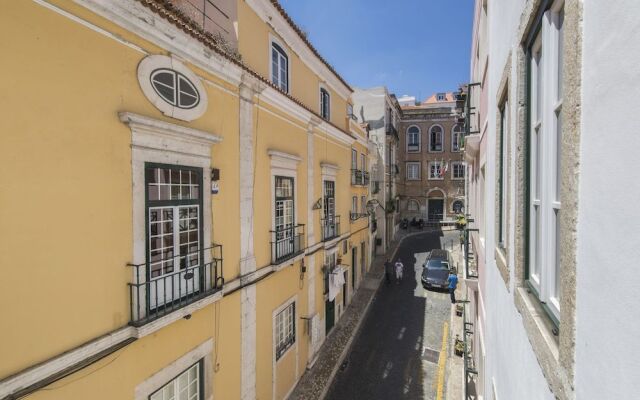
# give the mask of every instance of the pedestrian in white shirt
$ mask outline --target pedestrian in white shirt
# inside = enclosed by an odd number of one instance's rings
[[[401,260],[402,259],[398,259],[395,264],[395,267],[396,281],[399,285],[400,281],[402,281],[403,277],[403,270],[404,266]]]

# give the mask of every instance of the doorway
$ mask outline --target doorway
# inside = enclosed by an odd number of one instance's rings
[[[428,199],[428,221],[442,221],[444,214],[444,199]]]

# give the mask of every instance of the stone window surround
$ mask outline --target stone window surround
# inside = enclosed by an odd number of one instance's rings
[[[506,190],[506,206],[503,218],[506,218],[504,237],[504,246],[499,243],[497,234],[500,229],[500,218],[495,218],[496,245],[494,254],[497,267],[508,291],[510,291],[509,245],[510,215],[511,204],[510,187],[511,180],[509,174],[511,162],[511,153],[510,148],[511,140],[506,140],[504,150],[506,153],[506,169],[507,173],[506,180],[503,190]],[[507,102],[510,97],[510,82],[509,78],[512,70],[511,65],[511,53],[509,53],[501,78],[497,93],[496,103],[498,106],[496,110],[496,129],[495,164],[496,166],[495,181],[496,189],[500,188],[500,173],[501,161],[500,157],[502,142],[501,127],[501,110],[504,106],[509,107],[503,111],[507,114],[507,124],[511,124],[511,102]],[[500,200],[500,190],[495,190],[495,215],[499,216],[501,211]],[[510,133],[509,125],[506,130]]]
[[[137,385],[134,391],[134,400],[147,400],[150,395],[202,359],[202,376],[204,380],[203,386],[204,390],[202,398],[206,400],[213,400],[213,385],[212,378],[214,374],[213,358],[214,346],[213,339],[209,339],[196,347],[151,376],[144,381]]]
[[[421,162],[419,161],[409,161],[405,162],[405,177],[407,181],[420,181],[421,179]],[[417,176],[415,177],[410,177],[409,174],[409,166],[417,166]]]
[[[146,57],[138,64],[137,75],[139,84],[146,98],[165,115],[174,118],[186,121],[191,121],[196,119],[203,115],[207,108],[208,102],[207,93],[199,77],[190,70],[181,62],[177,56],[152,55]],[[158,69],[166,69],[179,72],[185,76],[194,86],[200,96],[199,103],[194,107],[190,109],[184,109],[173,105],[169,103],[160,96],[152,86],[150,78],[152,73]]]
[[[525,238],[527,205],[525,201],[526,183],[521,175],[517,179],[516,198],[521,206],[516,208],[515,224],[514,301],[516,308],[522,316],[524,327],[537,359],[551,390],[558,399],[572,399],[576,396],[573,387],[575,369],[575,355],[576,261],[577,232],[575,223],[578,211],[578,203],[581,85],[582,5],[580,0],[564,0],[564,43],[571,43],[564,46],[563,73],[564,84],[563,107],[566,112],[563,117],[561,177],[562,175],[561,200],[564,207],[560,222],[562,226],[560,242],[563,251],[560,257],[561,280],[560,295],[561,312],[560,316],[561,326],[557,337],[552,334],[553,325],[539,301],[528,289],[525,283]],[[519,44],[516,48],[517,72],[517,128],[515,134],[517,152],[516,169],[521,174],[525,171],[527,135],[527,57],[524,42],[532,30],[543,7],[551,4],[552,0],[535,0],[525,4],[518,33]]]

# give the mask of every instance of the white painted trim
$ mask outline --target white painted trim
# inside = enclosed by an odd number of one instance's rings
[[[201,376],[204,380],[204,392],[202,398],[206,400],[213,400],[213,358],[214,344],[213,339],[209,339],[193,349],[151,376],[136,386],[134,393],[134,400],[147,400],[150,395],[181,374],[200,360],[203,360],[202,367],[203,370]]]
[[[331,121],[332,112],[331,111],[331,102],[332,104],[331,97],[331,92],[330,90],[325,83],[321,82],[319,83],[318,94],[318,108],[319,112],[318,113],[321,117],[323,119],[327,121]],[[326,94],[327,92],[329,98],[329,102],[328,115],[326,119],[322,116],[322,90],[326,91]]]
[[[208,185],[211,180],[211,149],[212,145],[221,141],[220,137],[211,133],[166,122],[128,112],[119,112],[119,117],[121,121],[129,126],[131,134],[132,195],[133,243],[132,264],[144,264],[146,260],[146,241],[145,164],[149,162],[202,168],[203,189],[202,194],[202,228],[203,232],[202,243],[211,243],[212,220],[211,195]],[[152,326],[158,326],[156,330],[171,322],[163,317],[142,328],[148,330]],[[211,253],[205,252],[205,263],[210,262]],[[145,280],[146,272],[143,266],[141,275]],[[134,280],[135,271],[131,271],[131,275]],[[191,307],[201,303],[196,301]],[[146,306],[139,309],[145,312]],[[145,315],[137,315],[139,319]],[[182,308],[178,313],[185,312]],[[134,303],[134,309],[138,309]]]
[[[344,84],[340,80],[311,50],[284,18],[269,0],[246,0],[246,2],[263,22],[272,28],[289,46],[294,53],[298,55],[308,68],[323,80],[340,96],[348,100],[351,94],[351,90]]]
[[[223,56],[214,52],[202,43],[194,39],[179,28],[163,18],[159,18],[154,12],[135,0],[73,0],[78,4],[87,8],[102,17],[110,21],[164,49],[234,85],[238,86],[244,72],[242,68]]]
[[[462,161],[451,161],[451,174],[450,179],[458,181],[459,180],[464,180],[466,177],[466,163]],[[464,176],[461,178],[456,178],[454,175],[454,166],[456,165],[462,165],[464,168]]]
[[[283,152],[276,150],[270,149],[266,151],[270,157],[271,161],[271,168],[279,168],[292,170],[297,172],[297,167],[302,158],[296,155],[291,154]]]
[[[295,374],[293,386],[296,384],[299,372],[298,370],[299,358],[298,344],[299,342],[299,322],[298,324],[299,306],[296,294],[288,299],[272,312],[272,393],[272,399],[276,399],[277,377],[277,365],[279,360],[276,360],[276,347],[277,343],[276,318],[277,314],[285,309],[292,304],[294,304],[294,332],[295,342],[282,354],[281,359],[287,355],[290,352],[295,350]]]
[[[273,80],[272,48],[274,43],[281,48],[285,55],[287,59],[287,89],[285,92],[289,94],[292,93],[291,66],[291,57],[290,52],[288,46],[284,43],[277,37],[270,32],[269,31],[268,53],[267,58],[269,66],[269,76],[266,78],[275,85],[281,89],[280,85],[276,84]]]
[[[337,165],[328,163],[321,163],[321,169],[322,179],[324,180],[328,180],[335,181],[335,179],[340,168]]]
[[[149,54],[146,50],[132,43],[125,40],[121,37],[113,34],[81,18],[66,11],[61,9],[45,0],[32,0],[37,4],[49,9],[63,16],[88,28],[92,30],[118,42],[126,46],[144,54]]]
[[[138,82],[146,98],[165,115],[174,118],[186,121],[191,121],[196,119],[203,115],[207,109],[208,101],[207,93],[202,83],[197,75],[190,70],[181,62],[175,57],[170,57],[162,55],[151,55],[143,59],[138,65],[137,72]],[[158,69],[164,69],[181,73],[194,85],[199,97],[199,101],[197,105],[190,109],[184,109],[169,103],[160,96],[153,87],[150,79],[153,72]],[[180,85],[176,79],[175,86]]]
[[[450,147],[452,153],[459,153],[462,149],[462,145],[461,147],[460,145],[458,150],[454,150],[454,143],[455,143],[454,139],[455,129],[457,126],[461,126],[462,128],[461,132],[457,132],[459,135],[458,143],[460,144],[462,138],[464,134],[464,125],[461,123],[456,123],[452,126],[451,130],[450,135],[451,142]]]
[[[414,124],[411,124],[413,125],[408,126],[405,131],[405,151],[408,153],[421,153],[422,135],[421,129],[418,125]],[[413,128],[414,127],[418,129],[418,151],[414,150],[410,151],[409,148],[409,143],[408,139],[409,135],[409,129]]]
[[[427,151],[429,153],[443,153],[445,148],[445,133],[446,131],[442,125],[440,124],[435,123],[430,126],[428,130],[427,141],[428,148]],[[442,139],[442,150],[438,151],[432,151],[431,148],[431,140],[432,129],[435,127],[440,127],[441,131]]]
[[[408,181],[420,181],[421,179],[421,162],[419,161],[409,161],[405,162],[405,179]],[[409,169],[409,165],[415,165],[417,164],[418,166],[418,177],[416,178],[410,178],[408,173]]]

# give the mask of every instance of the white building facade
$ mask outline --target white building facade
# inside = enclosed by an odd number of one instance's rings
[[[640,253],[634,243],[640,236],[632,221],[640,221],[640,212],[632,203],[640,198],[640,186],[631,180],[640,164],[634,150],[640,145],[640,137],[631,133],[640,123],[637,94],[640,90],[640,46],[630,44],[640,42],[640,4],[633,0],[610,2],[595,0],[476,0],[464,155],[468,164],[467,185],[469,260],[464,272],[468,302],[465,307],[468,330],[467,394],[486,399],[613,399],[634,398],[634,387],[640,377],[640,319],[632,294],[640,283],[640,276],[633,266]]]
[[[386,87],[375,87],[368,89],[355,89],[352,97],[354,105],[354,114],[359,122],[367,124],[369,131],[369,139],[372,144],[369,151],[371,175],[370,187],[371,199],[376,202],[375,213],[370,222],[374,239],[374,254],[385,254],[399,227],[399,200],[396,187],[399,172],[397,155],[399,139],[398,128],[401,115],[401,110],[397,100],[394,95],[389,93]]]

